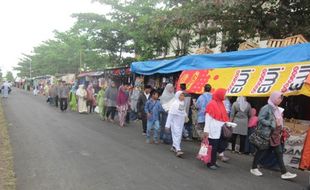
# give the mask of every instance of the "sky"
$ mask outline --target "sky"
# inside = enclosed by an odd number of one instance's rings
[[[91,0],[4,0],[0,2],[0,45],[1,51],[0,68],[4,74],[8,71],[13,71],[14,75],[13,67],[16,66],[23,53],[30,54],[34,47],[37,46],[42,42],[53,38],[53,30],[65,31],[71,28],[76,20],[70,17],[74,13],[86,13],[91,12],[101,14],[109,13],[110,7],[97,3],[92,3]]]

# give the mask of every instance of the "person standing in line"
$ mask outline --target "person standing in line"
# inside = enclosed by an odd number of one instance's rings
[[[221,144],[222,139],[221,138],[222,128],[225,123],[229,121],[229,117],[228,116],[224,105],[223,102],[225,98],[226,90],[224,89],[219,88],[213,93],[212,98],[212,99],[208,105],[207,104],[206,111],[205,121],[204,134],[205,138],[208,138],[209,144],[212,146],[211,161],[207,166],[211,169],[214,170],[218,169],[219,167],[216,163],[217,157],[217,153],[223,152]]]
[[[270,94],[270,96],[268,100],[268,104],[261,108],[259,115],[259,119],[258,128],[264,130],[269,131],[271,130],[267,128],[272,128],[271,133],[270,144],[270,148],[265,150],[266,149],[260,149],[257,146],[257,151],[254,157],[252,165],[252,170],[251,168],[250,173],[256,176],[263,176],[262,172],[259,171],[257,166],[260,160],[268,153],[269,149],[273,150],[275,154],[279,164],[281,173],[281,179],[292,179],[298,176],[297,174],[293,174],[287,171],[283,161],[283,154],[281,144],[281,132],[284,123],[283,118],[281,111],[279,107],[283,99],[283,93],[276,91]]]
[[[220,142],[220,146],[219,144],[220,148],[218,149],[220,149],[218,153],[219,153],[219,158],[222,162],[226,162],[230,160],[230,158],[225,156],[225,150],[227,149],[228,145],[228,143],[230,139],[224,138],[221,134]],[[224,107],[225,105],[226,112],[228,116],[229,117],[230,117],[231,109],[231,105],[230,101],[228,97],[225,97],[225,100],[223,101]]]
[[[186,109],[184,100],[185,98],[183,91],[177,91],[175,95],[175,99],[168,113],[168,115],[165,127],[167,130],[171,130],[173,143],[172,146],[171,151],[175,152],[177,157],[181,157],[184,153],[181,149],[181,144],[183,127],[187,117]]]
[[[171,131],[166,133],[165,126],[167,119],[169,109],[170,111],[171,106],[174,101],[175,96],[174,91],[174,86],[170,83],[168,83],[164,89],[163,93],[162,94],[159,99],[160,99],[160,102],[164,110],[164,112],[162,112],[160,122],[161,125],[160,138],[164,143],[171,144],[172,141],[171,136]]]
[[[238,135],[240,138],[240,144],[239,153],[242,154],[245,152],[245,142],[248,132],[248,122],[251,115],[251,106],[247,101],[245,97],[242,96],[238,97],[236,102],[233,103],[230,116],[230,120],[238,125],[234,129],[233,127],[232,146],[232,151],[236,153],[235,144],[236,146],[236,142]]]
[[[249,137],[254,133],[258,123],[258,118],[256,114],[257,114],[257,112],[255,108],[252,108],[251,111],[251,116],[249,120],[248,127],[248,134],[246,140],[245,149],[245,153],[248,154],[254,154],[255,150],[255,146],[251,143],[249,141]]]
[[[87,101],[86,103],[87,95],[87,91],[85,90],[85,86],[83,85],[79,85],[79,87],[77,91],[76,90],[76,94],[78,98],[78,112],[81,113],[87,113]]]
[[[185,108],[186,112],[189,119],[184,125],[183,132],[183,136],[184,136],[186,140],[192,140],[192,112],[191,108],[192,100],[191,96],[188,92],[187,94],[186,84],[185,83],[181,83],[183,84],[180,84],[180,88],[183,93],[184,93],[185,99],[184,98]]]
[[[203,129],[205,125],[205,113],[206,107],[211,100],[212,100],[212,96],[211,91],[212,88],[210,84],[206,84],[204,87],[204,93],[198,97],[197,101],[196,102],[196,107],[198,111],[197,121],[197,125],[196,130],[201,139],[203,135]]]
[[[121,85],[119,88],[116,101],[117,108],[119,119],[119,123],[120,127],[124,127],[125,122],[128,108],[129,108],[129,104],[128,100],[129,98],[127,93],[126,92],[126,87],[125,85]]]
[[[49,103],[50,105],[54,105],[55,90],[55,88],[53,84],[52,83],[49,89],[48,95],[50,98],[49,99]]]
[[[160,101],[158,101],[158,97],[159,95],[157,91],[155,90],[153,90],[150,94],[151,98],[148,100],[147,101],[145,105],[145,112],[147,116],[147,127],[146,142],[149,143],[150,143],[151,130],[154,129],[153,137],[154,141],[155,144],[159,144],[159,140],[160,126],[159,119],[160,113],[164,111],[161,104],[160,105]]]
[[[144,88],[144,89],[143,93],[142,91],[138,99],[137,106],[138,115],[139,117],[142,121],[142,127],[143,131],[142,135],[146,135],[147,125],[147,114],[145,112],[145,105],[150,96],[150,94],[152,87],[150,85],[146,85]]]
[[[134,87],[130,92],[130,106],[131,110],[130,115],[130,120],[134,121],[135,120],[137,119],[137,103],[139,98],[140,92],[139,88],[138,87]]]
[[[92,113],[94,111],[96,103],[94,94],[95,92],[95,91],[92,84],[89,84],[87,90],[87,105],[89,108],[89,113]]]
[[[67,110],[68,102],[69,93],[70,91],[68,87],[66,86],[65,81],[62,81],[61,86],[59,88],[58,95],[60,99],[60,110],[63,112]]]
[[[107,111],[106,115],[107,119],[111,122],[114,122],[114,118],[116,113],[116,100],[118,92],[117,88],[116,87],[115,82],[112,81],[110,85],[107,89],[105,95],[106,103],[107,107]]]
[[[55,87],[55,93],[54,102],[56,107],[58,108],[59,98],[59,82],[56,82]]]
[[[50,84],[48,83],[46,83],[44,87],[44,91],[43,95],[46,96],[47,100],[46,98],[46,101],[48,104],[50,102],[50,98],[49,94]]]
[[[78,84],[76,82],[72,87],[70,91],[69,102],[69,106],[71,111],[77,111],[77,101],[76,92],[78,88]]]
[[[106,118],[106,111],[105,107],[106,109],[105,102],[105,86],[103,85],[98,93],[97,97],[97,101],[99,109],[99,113],[100,117],[101,120],[105,120]]]

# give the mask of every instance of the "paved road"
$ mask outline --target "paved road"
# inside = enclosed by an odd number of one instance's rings
[[[144,139],[141,135],[140,126],[135,123],[127,128],[122,129],[112,124],[100,121],[96,115],[81,115],[71,112],[61,113],[58,109],[48,106],[43,97],[35,97],[24,91],[14,89],[14,93],[3,103],[6,115],[10,125],[10,132],[13,149],[18,190],[153,190],[205,190],[232,189],[245,190],[251,189],[294,190],[304,189],[308,182],[309,173],[298,171],[298,178],[293,181],[284,181],[279,178],[279,173],[265,170],[264,177],[256,177],[249,174],[249,169],[251,160],[250,156],[230,155],[232,159],[229,164],[221,163],[221,169],[216,171],[209,170],[201,163],[194,158],[200,146],[196,143],[184,142],[184,149],[186,153],[184,159],[176,158],[169,150],[169,145],[149,145],[144,143]]]

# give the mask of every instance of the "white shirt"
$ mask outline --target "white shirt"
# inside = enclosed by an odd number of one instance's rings
[[[222,127],[223,126],[225,122],[219,121],[215,119],[212,117],[207,113],[205,119],[205,123],[204,132],[208,133],[210,139],[220,139]]]
[[[150,94],[146,94],[144,91],[144,95],[145,95],[148,101]]]

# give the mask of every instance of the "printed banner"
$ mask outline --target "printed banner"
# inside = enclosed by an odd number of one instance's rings
[[[287,140],[284,147],[285,147],[285,150],[283,156],[284,165],[289,166],[296,168],[300,168],[299,167],[301,160],[303,148],[306,136],[306,132],[305,134],[290,136]]]
[[[269,96],[272,91],[281,91],[286,95],[297,95],[302,94],[310,97],[310,84],[306,82],[310,72],[310,62],[299,62],[297,63],[283,64],[263,66],[243,67],[224,68],[208,70],[195,70],[183,71],[179,78],[177,87],[179,88],[179,84],[184,83],[187,85],[187,91],[190,93],[203,94],[205,84],[210,84],[213,89],[222,88],[227,89],[227,96],[239,96],[264,97]]]

